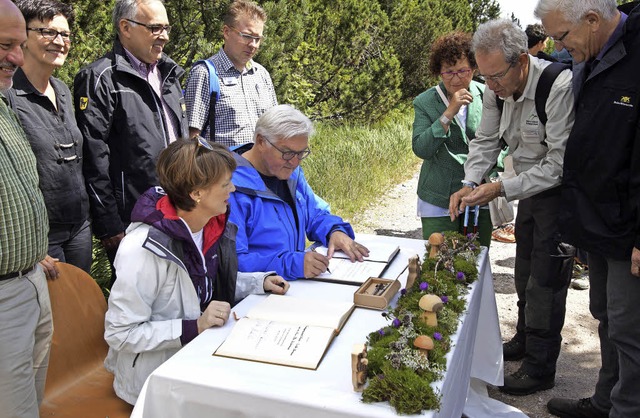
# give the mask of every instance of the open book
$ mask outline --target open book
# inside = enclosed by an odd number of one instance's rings
[[[363,262],[352,262],[344,252],[340,251],[335,251],[329,263],[328,271],[314,278],[316,280],[358,285],[362,284],[370,277],[380,277],[384,271],[398,253],[400,249],[399,246],[387,243],[375,242],[361,242],[369,249],[370,255],[364,258]],[[328,248],[324,246],[316,246],[313,250],[326,256]]]
[[[312,299],[299,299],[293,297],[272,294],[255,306],[242,318],[236,323],[224,342],[213,355],[312,369],[316,369],[335,335],[341,330],[354,308],[354,303]]]

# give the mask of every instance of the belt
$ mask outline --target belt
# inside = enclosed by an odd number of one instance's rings
[[[33,266],[24,270],[6,274],[2,275],[0,275],[0,281],[8,280],[16,277],[23,276],[31,272],[34,268],[34,266]]]

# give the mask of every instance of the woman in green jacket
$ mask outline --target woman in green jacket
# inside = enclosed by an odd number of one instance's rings
[[[482,106],[483,85],[472,80],[476,64],[471,52],[471,34],[453,32],[437,39],[432,46],[432,51],[429,64],[431,72],[441,80],[439,84],[420,94],[414,101],[415,119],[413,125],[412,147],[415,154],[423,160],[418,185],[418,214],[422,220],[423,238],[427,239],[433,232],[454,231],[463,232],[463,215],[452,222],[448,213],[449,196],[461,188],[464,175],[464,165],[468,151],[468,141],[473,139],[481,118]],[[480,210],[478,228],[481,244],[489,247],[492,227],[488,206]],[[473,232],[474,217],[473,213],[469,215],[468,232]]]

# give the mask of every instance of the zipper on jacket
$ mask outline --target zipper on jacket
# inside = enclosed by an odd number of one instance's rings
[[[296,237],[294,233],[293,237],[290,233],[289,235],[290,237],[290,241],[294,241],[291,243],[293,243],[292,248],[293,248],[297,251],[301,251],[297,246]],[[276,213],[276,215],[281,222],[283,222],[283,219],[277,207],[274,206],[274,210]],[[287,215],[286,219],[288,222],[291,228],[290,230],[297,231],[297,230],[293,224],[292,225],[292,221]]]
[[[135,368],[136,363],[138,358],[141,354],[142,353],[137,353],[135,357],[134,358],[132,366],[132,368]]]
[[[126,210],[125,183],[125,178],[124,171],[121,171],[121,180],[122,200],[122,206],[123,210]]]

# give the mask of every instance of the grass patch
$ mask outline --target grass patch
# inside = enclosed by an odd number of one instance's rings
[[[335,126],[329,123],[318,123],[316,127],[317,131],[311,141],[312,155],[302,163],[307,178],[315,193],[331,204],[332,212],[350,221],[391,187],[410,177],[414,173],[419,160],[412,152],[411,145],[412,112],[404,112],[380,124],[368,126],[341,125]]]

